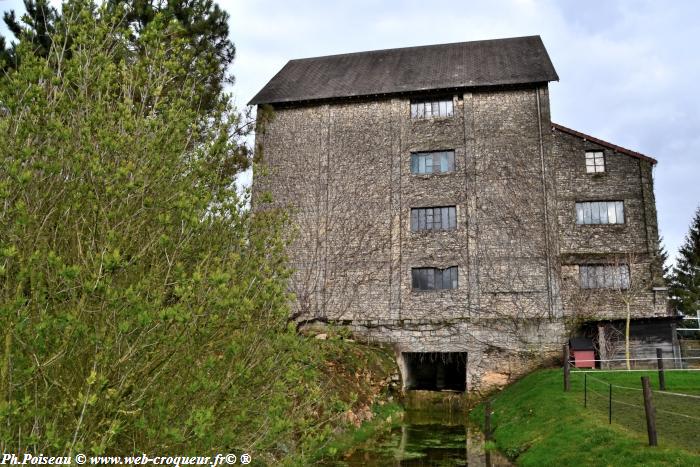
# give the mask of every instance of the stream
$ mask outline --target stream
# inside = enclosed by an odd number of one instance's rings
[[[496,451],[486,452],[484,448],[484,438],[479,429],[469,422],[464,414],[411,411],[407,410],[401,425],[383,431],[379,430],[373,437],[347,451],[336,460],[324,465],[335,466],[494,466],[508,466],[512,465],[504,456]]]

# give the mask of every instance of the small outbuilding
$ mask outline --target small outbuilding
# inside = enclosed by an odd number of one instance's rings
[[[595,368],[595,349],[592,340],[588,338],[577,337],[569,339],[569,345],[573,359],[573,363],[576,368]]]

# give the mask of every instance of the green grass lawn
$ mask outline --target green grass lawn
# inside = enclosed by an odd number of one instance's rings
[[[611,373],[572,373],[572,391],[577,392],[582,404],[584,400],[584,383],[586,387],[586,408],[608,421],[610,406],[610,395],[612,395],[612,409],[611,414],[612,422],[625,428],[646,435],[646,419],[641,388],[641,375],[649,376],[652,389],[652,398],[656,413],[656,425],[659,444],[667,447],[676,446],[700,454],[700,372],[682,372],[670,371],[666,372],[666,391],[660,391],[658,385],[658,371],[649,372]]]
[[[589,376],[588,408],[583,406],[583,374],[572,374],[572,391],[563,393],[562,372],[558,369],[536,371],[493,397],[493,414],[494,439],[498,449],[521,465],[543,466],[550,465],[622,466],[633,465],[700,465],[700,422],[669,415],[670,423],[659,415],[659,447],[648,447],[643,408],[640,417],[635,408],[624,403],[641,406],[641,393],[635,388],[641,388],[640,376],[646,374],[638,372],[624,374],[598,373]],[[700,373],[668,372],[666,377],[668,390],[686,393],[700,393]],[[688,398],[681,407],[663,402],[672,397],[654,392],[659,408],[700,417],[700,400]],[[613,424],[608,424],[607,399],[608,383],[630,389],[613,388],[613,397],[619,402],[613,403]],[[472,418],[481,423],[483,419],[483,405],[472,411]],[[654,388],[657,384],[654,372],[648,372]],[[668,436],[671,429],[676,435]],[[676,436],[682,432],[681,440]]]

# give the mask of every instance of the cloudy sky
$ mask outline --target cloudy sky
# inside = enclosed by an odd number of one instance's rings
[[[523,0],[457,1],[380,1],[358,0],[348,1],[318,0],[314,1],[218,0],[230,14],[231,33],[238,50],[233,72],[237,78],[233,90],[240,105],[244,105],[289,59],[388,48],[529,35],[541,35],[561,80],[550,84],[553,121],[656,158],[659,162],[655,170],[655,189],[661,233],[672,256],[682,242],[693,214],[700,202],[700,97],[697,83],[700,78],[700,24],[700,3],[694,0],[666,2],[656,1],[575,0],[545,1]],[[0,0],[0,8],[18,7],[19,0]]]

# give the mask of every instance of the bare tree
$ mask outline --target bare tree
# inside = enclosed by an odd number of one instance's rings
[[[630,338],[630,333],[632,310],[632,305],[639,295],[649,289],[649,283],[645,281],[637,274],[632,274],[631,268],[638,264],[637,255],[633,253],[628,253],[623,256],[616,256],[613,265],[613,287],[620,300],[624,304],[625,314],[625,361],[627,370],[631,369]]]
[[[577,278],[569,278],[567,307],[571,310],[571,327],[576,328],[585,323],[607,318],[611,320],[624,319],[625,324],[622,330],[610,323],[598,327],[599,336],[598,349],[601,356],[613,356],[624,348],[626,368],[631,369],[630,333],[633,308],[644,305],[639,300],[649,292],[650,282],[646,269],[649,265],[635,252],[612,254],[606,262],[599,259],[593,260],[588,264],[576,266]]]

